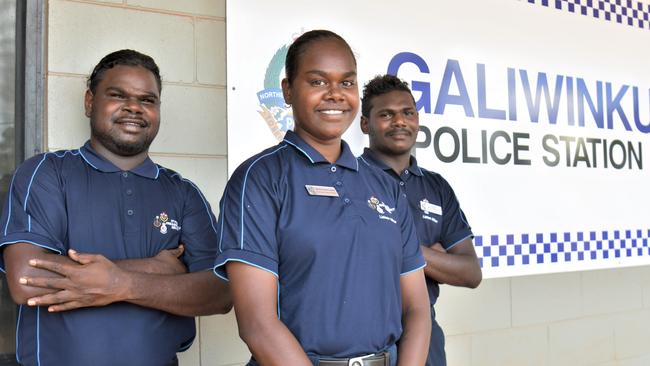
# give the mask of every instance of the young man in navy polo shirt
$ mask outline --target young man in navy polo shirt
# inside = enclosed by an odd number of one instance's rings
[[[228,312],[231,306],[228,286],[210,272],[218,247],[214,216],[208,203],[195,185],[178,174],[153,163],[148,156],[148,149],[159,129],[161,80],[157,65],[150,57],[131,50],[121,50],[105,56],[90,75],[84,103],[86,116],[90,118],[91,139],[80,149],[41,154],[25,161],[14,175],[3,211],[0,268],[6,273],[12,298],[19,304],[16,355],[19,363],[26,365],[147,365],[156,366],[177,364],[176,352],[188,349],[196,334],[193,316]]]
[[[407,84],[393,75],[376,76],[363,89],[361,127],[364,133],[369,135],[370,148],[365,150],[361,158],[367,164],[377,166],[398,181],[402,190],[407,196],[416,227],[422,251],[427,263],[425,272],[431,305],[432,323],[432,332],[427,366],[446,366],[444,346],[444,334],[435,320],[434,305],[439,294],[439,283],[474,288],[478,286],[482,278],[481,270],[472,242],[473,234],[451,187],[443,177],[436,173],[420,168],[415,158],[410,153],[415,143],[419,125],[418,114],[413,96]]]

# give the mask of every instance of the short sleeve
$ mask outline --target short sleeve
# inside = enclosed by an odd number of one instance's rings
[[[397,199],[397,208],[403,243],[402,254],[402,264],[401,275],[404,275],[424,267],[426,263],[422,254],[417,235],[416,227],[408,206],[408,202],[405,196],[400,193]]]
[[[181,237],[180,242],[185,245],[185,250],[183,259],[189,271],[194,272],[212,269],[218,250],[218,241],[215,216],[210,205],[198,187],[191,181],[183,179],[186,190],[186,199],[181,230]]]
[[[1,221],[2,235],[0,241],[0,250],[8,245],[23,242],[28,243],[51,250],[60,254],[67,252],[67,214],[65,208],[65,197],[57,168],[53,162],[48,157],[49,153],[36,156],[24,162],[16,171],[12,179],[3,210]],[[0,254],[0,267],[4,272],[5,268],[3,256]]]
[[[444,178],[440,177],[441,181],[441,197],[443,216],[441,234],[441,243],[445,249],[449,249],[459,242],[469,237],[474,237],[470,226],[460,206],[460,204],[451,186]]]
[[[220,277],[227,279],[225,264],[230,261],[242,262],[265,270],[278,276],[278,243],[276,233],[280,202],[278,193],[279,185],[276,181],[277,172],[260,158],[250,163],[245,163],[237,169],[229,181],[224,192],[220,205],[220,217],[218,222],[219,244],[219,254],[215,263],[214,272]]]

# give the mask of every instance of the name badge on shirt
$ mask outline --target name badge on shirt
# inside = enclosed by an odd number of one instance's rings
[[[420,209],[426,214],[432,213],[438,215],[442,215],[442,211],[441,207],[435,204],[431,203],[425,198],[426,199],[421,200],[420,203]]]
[[[323,186],[311,185],[305,185],[305,187],[310,195],[313,196],[322,196],[335,197],[339,197],[338,193],[334,187]]]

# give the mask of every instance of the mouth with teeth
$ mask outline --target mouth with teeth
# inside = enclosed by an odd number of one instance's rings
[[[139,131],[147,127],[148,123],[145,121],[141,119],[133,118],[120,118],[115,121],[115,123],[125,130],[130,131]]]
[[[324,114],[331,115],[340,115],[344,113],[346,111],[340,110],[329,109],[327,110],[319,110],[319,112]]]

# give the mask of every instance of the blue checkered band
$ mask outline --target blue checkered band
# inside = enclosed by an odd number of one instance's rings
[[[639,1],[627,0],[521,0],[532,4],[536,4],[586,16],[590,16],[595,18],[644,29],[650,29],[650,4],[645,4]]]
[[[646,257],[650,256],[650,229],[639,229],[635,230],[626,230],[552,233],[493,235],[487,236],[479,235],[475,236],[475,244],[482,268],[502,268],[510,266],[520,266],[555,263],[572,263],[589,261],[616,260],[623,258]]]

